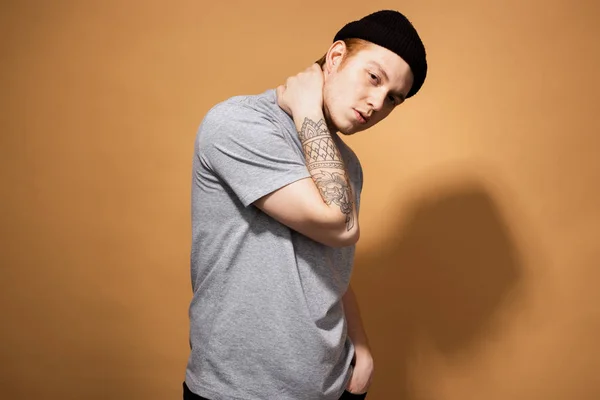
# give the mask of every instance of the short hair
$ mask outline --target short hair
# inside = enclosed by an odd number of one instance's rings
[[[362,39],[352,38],[347,39],[343,39],[347,50],[339,67],[343,66],[346,61],[351,57],[360,51],[372,45],[372,43]],[[326,60],[327,52],[316,62],[320,67],[324,66]]]

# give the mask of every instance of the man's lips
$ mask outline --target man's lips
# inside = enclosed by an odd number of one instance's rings
[[[358,120],[360,124],[365,124],[368,122],[369,118],[360,112],[356,110],[354,110]]]

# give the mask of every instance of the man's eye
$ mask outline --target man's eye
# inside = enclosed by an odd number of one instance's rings
[[[375,82],[378,82],[379,80],[378,76],[372,73],[370,73],[370,75],[371,79]]]

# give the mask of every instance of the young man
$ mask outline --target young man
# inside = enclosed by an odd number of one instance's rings
[[[277,88],[255,96],[237,96],[215,106],[206,115],[198,131],[193,162],[191,272],[193,295],[190,307],[190,353],[184,386],[184,399],[237,400],[328,400],[364,398],[373,375],[373,361],[350,282],[355,244],[359,237],[358,209],[362,184],[362,173],[359,161],[336,133],[350,135],[375,125],[406,99],[417,93],[425,79],[427,68],[425,49],[414,27],[401,13],[386,10],[374,13],[342,27],[323,59]]]

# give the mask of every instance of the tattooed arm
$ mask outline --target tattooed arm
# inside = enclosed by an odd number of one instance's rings
[[[277,94],[279,106],[293,118],[302,144],[306,163],[312,178],[301,179],[259,199],[254,204],[263,211],[280,222],[318,242],[334,247],[350,246],[356,243],[360,235],[353,192],[343,161],[328,129],[323,114],[323,74],[319,65],[315,64],[301,73],[288,79],[285,86],[278,87]]]
[[[350,232],[354,226],[356,218],[352,188],[346,172],[345,166],[337,146],[333,140],[322,115],[315,113],[316,117],[312,119],[305,116],[302,122],[298,121],[296,125],[300,125],[298,132],[303,146],[307,167],[325,203],[343,214],[346,228]]]
[[[280,222],[314,240],[331,247],[341,247],[353,245],[357,242],[360,234],[352,188],[339,152],[326,126],[322,114],[312,113],[312,117],[304,116],[299,128],[298,132],[302,143],[307,167],[312,177],[294,182],[271,193],[253,203],[263,211]]]

